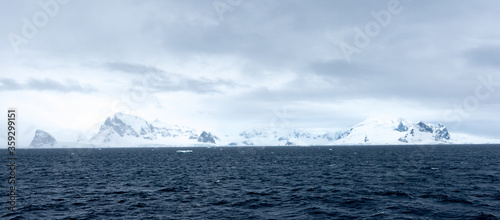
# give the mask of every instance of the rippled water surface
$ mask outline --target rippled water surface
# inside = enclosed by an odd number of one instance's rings
[[[246,219],[315,219],[338,218],[399,219],[429,219],[444,218],[477,219],[498,219],[500,215],[500,145],[478,146],[445,146],[300,147],[204,148],[190,148],[193,153],[177,153],[178,148],[94,149],[32,149],[18,150],[17,185],[17,213],[9,213],[7,202],[2,202],[0,214],[4,218],[29,219],[148,219],[219,219],[223,218]],[[2,191],[5,196],[8,192],[6,166],[0,174]],[[1,151],[6,158],[8,151]]]

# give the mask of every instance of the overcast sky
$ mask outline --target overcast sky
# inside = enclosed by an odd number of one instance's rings
[[[166,122],[223,132],[273,126],[285,126],[291,128],[347,128],[371,116],[384,115],[444,124],[453,132],[465,132],[500,138],[500,21],[500,1],[481,1],[402,1],[265,0],[203,0],[163,1],[31,0],[1,0],[0,5],[0,108],[18,107],[20,128],[29,143],[36,128],[50,131],[67,130],[89,130],[96,123],[119,111],[138,115],[149,120],[159,119]]]

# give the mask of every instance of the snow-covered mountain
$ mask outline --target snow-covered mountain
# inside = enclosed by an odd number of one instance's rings
[[[152,122],[149,122],[137,116],[121,113],[117,113],[112,116],[107,118],[101,126],[97,134],[92,137],[86,144],[95,146],[112,147],[156,146],[185,146],[208,145],[218,144],[219,139],[215,136],[208,132],[204,131],[201,132],[193,129],[177,125],[170,125],[156,120]]]
[[[440,124],[436,125],[422,122],[412,122],[400,118],[396,119],[378,118],[371,118],[354,126],[346,132],[346,136],[335,141],[335,144],[372,144],[379,145],[392,144],[438,144],[451,143],[452,140],[447,128]]]
[[[55,138],[50,134],[49,133],[42,130],[36,130],[35,135],[29,147],[32,148],[46,148],[53,147],[55,146],[57,142]]]
[[[166,124],[157,120],[149,122],[140,117],[122,113],[117,113],[102,122],[98,131],[94,131],[89,140],[86,135],[79,137],[75,144],[70,143],[61,146],[94,147],[126,147],[149,146],[297,146],[330,145],[396,145],[419,144],[473,144],[500,143],[500,140],[482,138],[461,134],[450,134],[442,124],[432,124],[424,122],[413,122],[400,118],[370,118],[346,130],[334,131],[322,129],[318,130],[271,128],[249,130],[240,132],[236,135],[215,135],[211,132],[199,130],[177,125]],[[38,129],[30,147],[56,147],[57,143],[54,137],[45,132]]]
[[[231,137],[227,137],[225,140],[229,146],[299,146],[322,145],[330,145],[333,141],[342,137],[343,133],[341,132],[319,132],[305,130],[301,129],[302,130],[295,129],[293,130],[265,128],[260,130],[256,129],[240,132],[237,136]]]
[[[319,145],[372,145],[389,144],[393,145],[404,144],[432,144],[451,143],[451,138],[446,128],[442,124],[435,125],[422,122],[415,123],[401,119],[393,119],[371,118],[356,125],[346,131],[328,132],[321,133],[304,130],[280,130],[278,131],[270,129],[244,131],[239,134],[239,140],[233,140],[229,145],[266,145],[277,146],[296,145],[300,146]]]
[[[234,137],[228,140],[228,145],[235,146],[284,146],[291,145],[300,146],[323,145],[399,145],[422,144],[473,144],[500,143],[500,140],[483,138],[462,134],[451,135],[446,127],[441,124],[434,124],[422,122],[413,122],[400,118],[371,118],[355,125],[349,129],[343,131],[331,132],[332,131],[323,132],[303,130],[273,130],[268,128],[260,130],[252,130],[241,132],[238,137]]]
[[[209,143],[216,144],[216,141],[220,141],[220,139],[216,136],[215,136],[208,132],[208,133],[205,131],[203,131],[198,138],[198,142],[205,143]]]

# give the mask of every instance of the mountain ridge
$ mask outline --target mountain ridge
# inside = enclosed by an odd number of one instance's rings
[[[479,138],[473,136],[459,135],[454,139],[454,134],[450,134],[444,125],[427,123],[422,121],[416,122],[409,121],[402,118],[369,118],[347,129],[338,131],[331,131],[327,129],[319,131],[313,131],[306,129],[274,129],[270,128],[246,130],[232,136],[226,135],[218,135],[212,131],[200,130],[178,125],[167,124],[158,120],[150,122],[138,116],[121,113],[117,113],[108,117],[102,122],[98,131],[89,139],[79,138],[76,142],[78,146],[87,147],[130,147],[153,146],[165,147],[172,146],[183,147],[204,146],[308,146],[331,145],[400,145],[423,144],[456,144],[476,142],[486,143],[491,142],[500,143],[500,140]],[[30,147],[53,147],[56,142],[48,138],[47,143],[43,143],[41,136],[52,137],[48,132],[43,134],[35,135],[34,141],[39,144]]]

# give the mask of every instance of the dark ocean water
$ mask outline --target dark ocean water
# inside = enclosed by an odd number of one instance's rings
[[[175,153],[180,148],[95,149],[44,149],[18,150],[17,185],[17,213],[10,213],[6,202],[1,203],[0,217],[7,219],[218,219],[226,218],[243,219],[346,219],[353,218],[376,219],[498,219],[500,215],[500,146],[445,146],[299,147],[207,148],[191,148],[193,153]],[[0,174],[2,195],[8,194],[6,166]],[[8,151],[0,151],[6,158]]]

